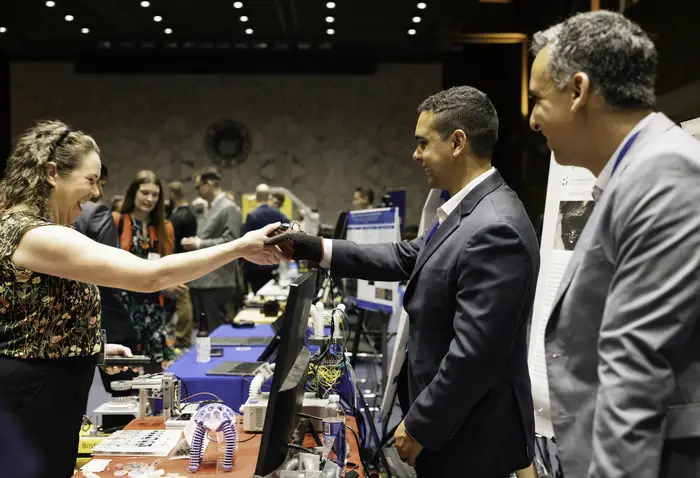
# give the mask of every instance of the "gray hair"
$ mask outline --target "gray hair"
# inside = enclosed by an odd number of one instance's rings
[[[658,61],[657,53],[654,44],[645,31],[635,23],[618,13],[607,11],[598,11],[578,14],[555,26],[534,35],[531,50],[536,56],[544,47],[549,46],[549,73],[559,89],[566,88],[575,72],[584,72],[589,76],[592,86],[610,106],[621,108],[652,108],[655,102],[655,84]]]
[[[475,88],[467,86],[458,86],[440,92],[431,96],[422,102],[418,109],[418,113],[429,111],[436,115],[435,127],[443,140],[457,129],[463,130],[469,141],[474,154],[479,157],[486,157],[491,155],[497,142],[499,123],[496,110],[486,94]]]

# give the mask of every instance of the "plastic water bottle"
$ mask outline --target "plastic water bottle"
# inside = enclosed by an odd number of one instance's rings
[[[289,262],[288,266],[287,277],[289,281],[293,281],[299,277],[299,271],[298,264],[295,262]]]
[[[201,313],[199,319],[199,329],[195,340],[196,348],[196,362],[201,363],[206,363],[210,361],[211,357],[211,342],[205,313]]]
[[[278,268],[278,284],[282,285],[290,283],[289,282],[288,272],[289,268],[289,263],[285,261],[281,261]]]
[[[323,438],[322,442],[323,446],[322,457],[325,460],[330,460],[336,463],[342,470],[345,466],[346,452],[346,425],[345,414],[340,404],[339,397],[337,394],[332,394],[328,397],[329,403],[324,409],[322,417],[323,419]]]

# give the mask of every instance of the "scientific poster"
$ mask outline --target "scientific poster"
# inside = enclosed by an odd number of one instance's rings
[[[547,190],[541,244],[541,263],[533,311],[528,362],[530,371],[535,412],[536,433],[550,438],[554,436],[551,422],[548,384],[544,348],[544,331],[562,278],[581,232],[594,207],[592,192],[596,179],[591,172],[582,168],[557,165],[552,155]]]
[[[396,242],[400,242],[399,219],[398,208],[385,208],[351,211],[348,216],[347,240],[362,244]],[[347,295],[355,300],[357,307],[367,310],[384,312],[390,315],[400,307],[397,282],[390,282],[357,280],[356,291],[348,287]]]

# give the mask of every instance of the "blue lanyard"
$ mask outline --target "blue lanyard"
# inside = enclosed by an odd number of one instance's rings
[[[634,142],[641,131],[640,129],[639,131],[635,132],[623,146],[621,149],[619,154],[615,161],[611,174],[611,177],[615,172],[622,160],[628,152]]]

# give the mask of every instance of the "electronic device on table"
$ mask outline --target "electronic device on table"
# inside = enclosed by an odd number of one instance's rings
[[[278,340],[278,336],[283,319],[281,315],[277,320],[270,325],[274,334],[273,336],[260,336],[238,337],[210,337],[212,347],[241,346],[267,346]],[[258,361],[267,361],[262,359],[258,359]]]
[[[259,366],[265,362],[222,362],[206,372],[206,375],[211,376],[249,376],[254,375]]]
[[[246,402],[241,408],[243,415],[243,430],[249,432],[260,432],[264,431],[264,426],[270,394],[267,392],[262,392],[259,399],[254,403]],[[309,415],[320,417],[328,403],[328,399],[322,398],[318,398],[314,392],[306,392],[303,396],[302,412]],[[320,430],[321,424],[319,420],[312,420],[313,426]]]
[[[119,392],[107,402],[93,410],[94,415],[132,415],[139,418],[145,417],[148,411],[148,399],[162,399],[163,413],[167,421],[179,407],[181,394],[181,382],[171,373],[161,373],[163,374],[143,375],[135,377],[130,381],[118,381],[112,382],[112,387],[115,392]],[[138,397],[131,395],[131,390],[138,390]]]
[[[290,286],[290,291],[279,335],[279,347],[264,420],[263,431],[254,477],[265,477],[281,467],[288,456],[290,440],[296,425],[298,412],[301,413],[310,355],[304,344],[309,314],[313,299],[316,297],[316,284],[318,273],[314,269],[294,281]]]
[[[234,346],[234,347],[243,346],[266,346],[272,341],[273,337],[271,336],[254,336],[252,337],[211,337],[211,345],[219,347]]]
[[[129,366],[146,365],[152,363],[152,361],[150,357],[142,355],[135,355],[131,357],[117,356],[105,356],[102,364],[106,366]]]

